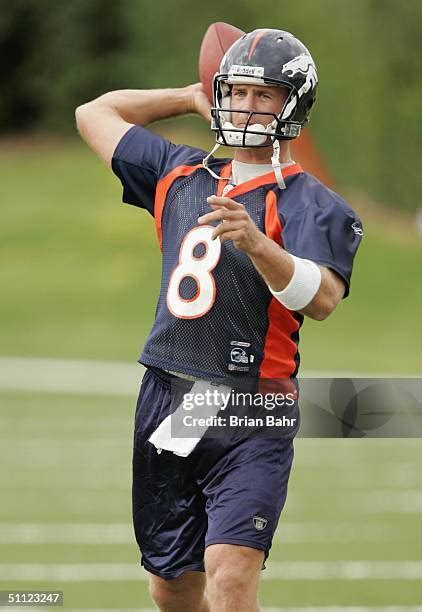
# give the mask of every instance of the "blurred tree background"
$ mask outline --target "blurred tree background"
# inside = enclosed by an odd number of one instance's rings
[[[0,101],[0,129],[1,133],[42,132],[61,134],[74,132],[73,112],[77,105],[111,89],[179,86],[197,80],[197,54],[203,34],[212,21],[227,21],[247,31],[259,27],[275,27],[290,30],[305,42],[316,59],[320,75],[319,98],[311,123],[312,132],[338,186],[358,188],[377,200],[394,207],[417,209],[421,207],[422,174],[412,169],[422,145],[422,83],[419,66],[422,49],[422,2],[418,0],[353,0],[305,0],[295,3],[262,0],[258,3],[240,1],[200,3],[190,0],[148,2],[144,0],[74,0],[68,3],[58,3],[51,0],[16,0],[12,4],[3,2],[0,18],[0,44],[2,60],[2,93]]]

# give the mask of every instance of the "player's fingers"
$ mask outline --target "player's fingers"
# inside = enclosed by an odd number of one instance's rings
[[[238,223],[230,221],[226,221],[226,222],[219,224],[215,229],[212,234],[212,239],[216,239],[218,236],[222,236],[226,233],[231,231],[240,230],[239,225]]]
[[[207,224],[209,224],[216,221],[221,221],[223,212],[222,210],[218,210],[210,213],[206,213],[206,214],[199,217],[198,218],[198,224],[202,225]]]
[[[226,208],[216,208],[213,212],[204,214],[198,218],[198,222],[200,225],[210,223],[214,221],[220,221],[233,220],[239,216],[239,211],[230,211]]]
[[[249,216],[242,204],[240,208],[236,208],[230,209],[224,206],[212,204],[211,202],[210,207],[214,210],[222,210],[227,212],[227,217],[230,218],[240,218],[243,216],[245,219]]]
[[[207,198],[207,202],[212,205],[221,207],[222,206],[227,208],[231,210],[240,210],[244,209],[244,205],[229,198],[225,197],[219,197],[214,195]]]
[[[224,233],[220,238],[221,243],[231,240],[235,242],[239,241],[243,236],[243,230],[235,230]]]

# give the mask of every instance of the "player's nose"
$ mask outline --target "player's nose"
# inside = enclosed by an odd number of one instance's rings
[[[245,96],[243,100],[244,106],[244,107],[249,109],[251,110],[255,110],[255,98],[254,93],[250,90]]]

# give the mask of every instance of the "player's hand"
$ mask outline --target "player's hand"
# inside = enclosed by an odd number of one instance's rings
[[[201,83],[195,83],[195,84],[188,86],[190,91],[191,100],[190,101],[191,112],[197,113],[204,118],[207,122],[211,122],[211,105]]]
[[[265,236],[257,227],[242,204],[226,197],[211,196],[206,199],[214,211],[197,218],[200,225],[212,223],[216,221],[221,221],[212,234],[213,239],[219,237],[222,243],[228,240],[232,240],[236,248],[252,256],[259,249]]]

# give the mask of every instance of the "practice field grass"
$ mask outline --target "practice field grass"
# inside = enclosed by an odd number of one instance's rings
[[[0,430],[2,454],[0,473],[1,498],[0,511],[0,589],[59,589],[65,592],[65,608],[126,609],[151,608],[145,580],[137,566],[138,554],[131,530],[130,488],[131,434],[134,398],[0,392]],[[422,535],[420,517],[422,510],[422,476],[420,465],[422,443],[418,440],[305,440],[296,440],[296,455],[288,499],[262,582],[261,599],[265,607],[280,608],[290,606],[401,606],[420,605],[422,601]]]
[[[0,177],[2,188],[2,218],[0,226],[0,282],[2,297],[0,302],[1,340],[0,354],[9,355],[135,360],[152,323],[160,279],[161,265],[153,221],[149,215],[133,206],[121,205],[121,184],[84,145],[75,140],[63,143],[26,144],[10,142],[0,143]],[[398,225],[392,234],[376,219],[365,222],[367,232],[356,261],[351,296],[324,322],[305,321],[301,337],[302,365],[308,370],[316,370],[418,374],[422,371],[420,310],[422,286],[419,282],[422,241]]]

